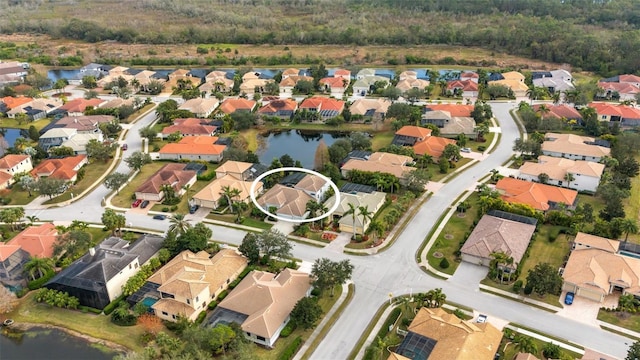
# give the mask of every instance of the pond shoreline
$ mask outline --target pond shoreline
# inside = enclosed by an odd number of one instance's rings
[[[83,340],[89,343],[101,345],[110,349],[116,352],[125,353],[129,353],[133,351],[125,346],[111,341],[97,338],[60,326],[43,323],[33,323],[17,322],[10,326],[10,329],[16,329],[22,331],[27,331],[35,328],[56,329],[66,333],[72,336]]]

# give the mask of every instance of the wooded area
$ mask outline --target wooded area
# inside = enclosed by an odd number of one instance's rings
[[[181,0],[177,1],[147,0],[132,2],[104,1],[68,1],[0,0],[0,6],[5,14],[0,20],[0,33],[28,32],[93,42],[112,40],[128,43],[170,44],[179,43],[206,44],[346,44],[350,45],[385,44],[405,45],[436,44],[479,46],[498,52],[503,52],[556,63],[569,63],[577,70],[595,71],[604,76],[634,72],[640,66],[640,59],[636,56],[640,51],[640,2],[632,0],[323,0]],[[429,64],[431,60],[426,53],[419,63]]]

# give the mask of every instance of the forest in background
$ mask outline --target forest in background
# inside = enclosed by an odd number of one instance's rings
[[[0,19],[0,32],[5,34],[18,33],[34,33],[90,42],[113,40],[126,43],[167,44],[290,44],[393,45],[418,46],[422,44],[437,44],[480,47],[493,51],[517,55],[549,62],[570,64],[575,71],[594,71],[603,76],[636,72],[640,65],[640,1],[631,0],[345,0],[143,0],[132,2],[105,0],[0,0],[3,15]]]

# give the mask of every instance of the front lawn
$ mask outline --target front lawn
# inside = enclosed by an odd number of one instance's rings
[[[515,340],[516,336],[520,338],[530,338],[538,351],[534,355],[541,359],[546,359],[543,355],[543,351],[544,347],[547,343],[541,340],[525,335],[507,331],[505,331],[505,335],[502,339],[499,348],[500,359],[514,359],[518,352],[520,352],[516,349],[516,345],[513,339],[510,339],[506,336],[509,334],[513,334],[512,336]],[[579,359],[583,356],[581,354],[575,353],[565,349],[561,348],[561,355],[559,358],[563,359],[566,358]]]
[[[18,323],[23,322],[27,323],[48,324],[63,327],[95,338],[107,340],[124,346],[134,351],[141,353],[143,349],[143,345],[139,341],[143,331],[142,327],[138,326],[122,327],[112,323],[109,316],[86,313],[76,310],[71,310],[54,307],[41,303],[37,303],[33,299],[35,292],[31,292],[21,299],[19,307],[5,316],[12,319]]]
[[[610,312],[600,309],[598,313],[597,319],[604,322],[621,327],[637,332],[640,332],[640,315],[618,312]]]
[[[444,174],[440,172],[438,164],[429,164],[427,168],[430,172],[432,176],[430,180],[431,181],[437,182],[441,180],[447,176],[453,173],[458,169],[463,166],[472,161],[472,159],[466,158],[462,158],[457,162],[455,163],[456,167],[449,169],[447,173]]]
[[[136,111],[126,118],[123,122],[126,123],[130,123],[132,122],[155,106],[156,105],[152,103],[144,106]]]
[[[101,176],[105,174],[110,165],[112,160],[106,162],[97,162],[93,161],[89,164],[86,164],[83,168],[85,172],[84,177],[79,181],[68,189],[65,193],[48,200],[43,204],[53,204],[63,202],[72,199],[72,192],[75,198],[91,187]]]
[[[38,196],[38,192],[32,191],[32,196],[29,196],[28,191],[22,190],[20,186],[16,184],[17,185],[13,185],[11,189],[6,189],[0,190],[0,198],[7,199],[11,201],[7,205],[24,205],[28,204]]]
[[[189,207],[188,200],[194,195],[201,190],[207,185],[209,184],[209,181],[201,181],[199,180],[195,182],[181,198],[180,202],[176,205],[165,205],[161,203],[154,204],[151,210],[156,211],[163,211],[163,209],[168,207],[177,206],[177,210],[172,212],[186,214],[189,212]]]
[[[268,230],[272,228],[273,224],[268,223],[249,217],[244,217],[246,218],[242,221],[242,225]]]
[[[45,118],[41,119],[31,122],[25,122],[19,123],[16,119],[8,118],[0,118],[0,127],[7,128],[27,129],[32,125],[39,131],[45,127],[51,122],[51,118]]]
[[[375,134],[375,135],[372,140],[372,146],[371,146],[373,151],[376,151],[382,148],[389,146],[392,142],[395,135],[394,133],[390,131],[391,132],[383,132]]]
[[[125,186],[121,191],[112,198],[111,202],[114,206],[126,208],[130,207],[136,189],[145,181],[151,176],[157,172],[160,168],[171,162],[159,161],[155,161],[142,167],[139,173],[132,179],[130,183]]]

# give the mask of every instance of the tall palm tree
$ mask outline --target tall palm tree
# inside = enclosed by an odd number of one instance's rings
[[[89,224],[86,222],[78,220],[73,220],[69,227],[69,228],[74,230],[85,231],[88,227]]]
[[[571,182],[575,180],[574,174],[567,172],[564,177],[564,180],[567,181],[567,187],[569,187],[570,189]]]
[[[389,176],[388,179],[389,184],[391,193],[395,192],[394,191],[394,188],[397,189],[400,187],[399,179],[397,177],[393,176]]]
[[[515,348],[520,352],[529,353],[534,354],[538,352],[537,346],[536,345],[533,341],[533,339],[529,337],[521,335],[517,335],[514,339],[513,341],[515,344]]]
[[[367,229],[367,222],[372,220],[372,218],[374,214],[374,212],[369,211],[368,206],[368,205],[364,206],[359,206],[358,209],[358,215],[362,217],[362,230],[363,230],[362,234],[364,238],[365,232],[366,227]]]
[[[376,240],[383,235],[386,228],[386,225],[381,222],[382,221],[376,220],[371,223],[367,231],[368,233],[372,233],[374,236],[374,241]]]
[[[634,219],[625,218],[620,225],[620,229],[624,234],[625,232],[625,237],[624,241],[627,242],[629,234],[634,234],[638,233],[639,230],[638,225],[636,220]]]
[[[189,220],[185,219],[185,214],[177,213],[170,218],[170,225],[167,233],[171,233],[184,234],[192,226],[189,222]]]
[[[43,277],[46,273],[54,270],[54,264],[53,260],[49,258],[39,257],[31,257],[29,261],[24,265],[24,271],[34,280]],[[36,272],[38,275],[36,278]]]
[[[437,288],[435,289],[429,290],[426,295],[426,299],[428,306],[432,308],[439,307],[446,301],[446,294],[443,293],[441,288]]]
[[[344,216],[351,215],[352,217],[352,228],[353,232],[352,239],[355,240],[356,236],[355,222],[356,218],[356,212],[357,208],[354,204],[350,203],[347,203],[349,210],[348,210],[342,215]]]
[[[561,93],[556,91],[551,96],[553,103],[557,105],[560,102],[561,98]]]
[[[320,209],[321,205],[315,200],[309,200],[306,205],[306,209],[309,213],[309,218],[314,218],[318,216],[318,212]]]
[[[29,225],[33,225],[36,222],[40,220],[37,216],[33,215],[28,215],[30,216],[26,216],[27,221],[28,219]]]
[[[233,213],[234,209],[234,205],[233,207],[234,199],[236,198],[241,194],[240,190],[236,188],[232,188],[229,186],[224,186],[221,193],[227,200],[228,205],[231,209]]]

